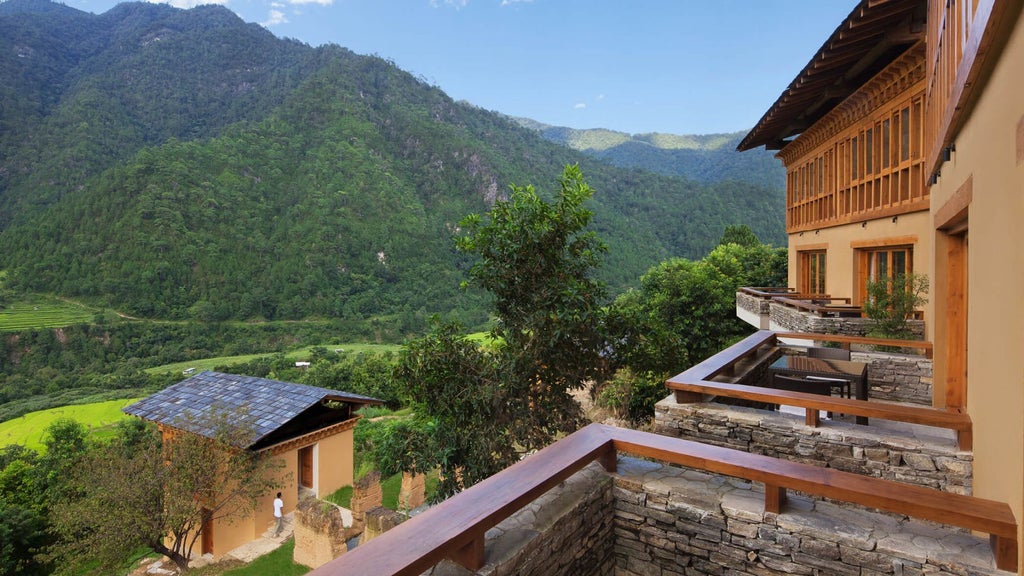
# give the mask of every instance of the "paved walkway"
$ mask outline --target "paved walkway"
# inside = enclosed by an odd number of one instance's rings
[[[294,535],[294,512],[285,515],[281,533],[275,538],[274,533],[275,524],[273,522],[262,537],[232,550],[226,554],[224,558],[233,558],[248,563],[257,558],[275,550]]]

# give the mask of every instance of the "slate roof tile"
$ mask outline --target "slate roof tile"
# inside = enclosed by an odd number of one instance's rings
[[[324,400],[336,400],[358,404],[380,404],[381,400],[347,392],[250,376],[204,371],[124,408],[124,412],[148,420],[186,430],[209,437],[215,434],[208,421],[201,417],[215,410],[230,413],[246,414],[256,433],[251,445],[277,430],[309,408]]]

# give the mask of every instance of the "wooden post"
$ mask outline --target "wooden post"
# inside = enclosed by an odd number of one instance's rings
[[[485,535],[481,533],[476,535],[473,539],[461,548],[452,552],[449,556],[451,560],[457,563],[471,571],[476,571],[483,567],[485,560],[484,546],[485,540]]]
[[[1005,537],[994,535],[990,535],[990,543],[995,559],[997,569],[1014,572],[1017,570],[1018,560],[1018,551],[1016,539],[1011,537]]]
[[[699,403],[704,401],[704,395],[699,392],[693,392],[681,390],[675,390],[675,399],[677,404]]]
[[[805,425],[812,427],[818,427],[820,424],[820,411],[816,408],[807,407],[805,410]]]
[[[598,459],[599,462],[604,469],[609,473],[615,473],[617,470],[617,452],[612,443],[608,443],[608,448]]]
[[[765,511],[768,512],[779,514],[787,499],[786,488],[769,484],[765,483]]]

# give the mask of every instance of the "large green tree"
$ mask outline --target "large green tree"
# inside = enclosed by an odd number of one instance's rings
[[[653,400],[664,395],[663,380],[701,361],[750,331],[749,326],[735,317],[735,293],[740,286],[784,286],[787,266],[786,250],[750,241],[750,236],[743,229],[730,229],[716,248],[698,262],[675,257],[653,267],[642,277],[640,289],[627,291],[616,299],[608,315],[609,332],[614,335],[614,357],[618,366],[628,367],[639,381],[633,383],[633,393],[643,394],[645,401],[630,403],[631,417],[636,420],[653,416]]]
[[[402,468],[420,470],[439,466],[443,476],[440,494],[447,494],[478,481],[514,462],[524,453],[545,446],[555,434],[573,431],[582,423],[582,412],[570,393],[604,374],[602,302],[605,297],[604,285],[593,276],[606,246],[588,229],[592,215],[584,203],[594,194],[577,166],[566,167],[559,181],[559,191],[551,201],[544,200],[532,186],[513,187],[507,200],[498,200],[486,216],[473,215],[464,219],[457,248],[480,258],[469,270],[470,281],[488,291],[493,298],[492,346],[483,347],[462,338],[460,325],[441,324],[427,337],[410,345],[397,372],[408,387],[420,421],[391,436],[383,451]]]

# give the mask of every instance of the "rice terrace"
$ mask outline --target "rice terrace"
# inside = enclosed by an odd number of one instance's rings
[[[0,332],[11,332],[36,329],[57,328],[77,324],[88,323],[94,321],[98,311],[85,306],[51,297],[33,295],[27,299],[14,302],[0,309]]]

